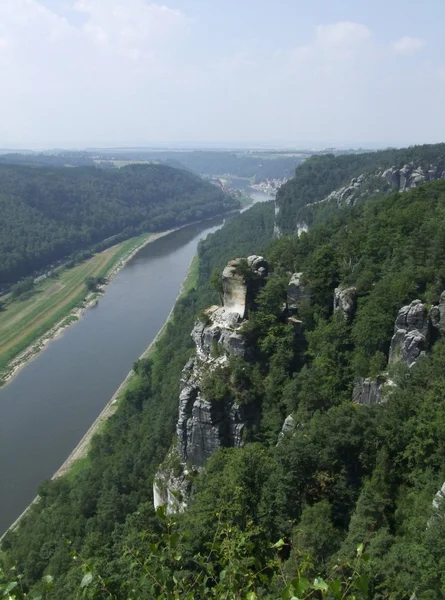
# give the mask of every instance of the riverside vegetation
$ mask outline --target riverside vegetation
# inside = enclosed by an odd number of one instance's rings
[[[107,171],[96,168],[49,168],[0,164],[0,206],[3,214],[0,223],[0,288],[12,292],[0,301],[0,378],[9,375],[11,361],[27,348],[27,357],[35,352],[29,346],[66,317],[83,302],[88,292],[94,292],[91,277],[104,278],[112,267],[147,239],[147,233],[180,226],[237,208],[240,202],[192,174],[163,165],[138,165]],[[44,273],[35,286],[34,275],[38,270]]]
[[[63,168],[34,167],[0,164],[0,206],[2,217],[0,224],[0,286],[4,287],[47,267],[52,263],[73,255],[75,259],[88,257],[88,252],[102,250],[121,241],[145,232],[161,231],[220,214],[239,207],[238,201],[225,194],[219,189],[187,171],[162,165],[133,165],[120,169],[102,169],[91,167]]]
[[[389,367],[392,386],[384,404],[365,406],[351,402],[355,377],[375,377],[387,369],[388,351],[398,310],[418,298],[428,306],[437,304],[445,287],[445,180],[427,182],[403,193],[373,186],[369,195],[342,206],[336,200],[313,206],[313,226],[299,237],[293,233],[303,201],[293,181],[278,196],[280,226],[289,234],[273,240],[274,207],[270,202],[252,207],[199,245],[199,270],[194,287],[177,302],[172,319],[151,357],[138,363],[131,388],[121,399],[119,409],[92,443],[89,458],[67,476],[40,486],[41,499],[1,542],[5,597],[54,598],[176,598],[285,599],[298,598],[428,600],[445,598],[445,520],[439,491],[445,479],[445,342],[440,337],[410,369],[401,362]],[[239,448],[220,448],[191,479],[192,493],[186,512],[170,516],[153,508],[152,479],[174,440],[181,370],[194,350],[190,335],[197,314],[218,300],[218,275],[229,259],[255,253],[268,258],[270,273],[256,300],[246,328],[254,359],[233,358],[216,385],[208,385],[209,397],[236,394],[254,407],[260,417]],[[318,201],[349,181],[357,157],[322,158],[330,185],[306,195],[306,201]],[[305,328],[301,335],[283,312],[290,274],[300,272],[307,294],[298,311]],[[333,309],[334,290],[340,285],[356,287],[358,303],[348,318]],[[441,160],[441,146],[409,150],[431,163]],[[280,437],[283,422],[292,413],[296,427]],[[373,178],[380,154],[373,153]],[[381,171],[391,166],[382,154]],[[393,165],[402,156],[392,153]]]
[[[150,234],[143,234],[116,245],[74,266],[61,266],[52,270],[50,276],[35,284],[32,276],[12,286],[11,293],[2,303],[0,311],[0,377],[7,377],[10,371],[10,365],[21,362],[19,355],[30,347],[30,354],[34,353],[31,347],[38,340],[59,324],[60,328],[78,318],[72,311],[80,311],[97,293],[97,285],[104,282],[117,266],[148,240]]]

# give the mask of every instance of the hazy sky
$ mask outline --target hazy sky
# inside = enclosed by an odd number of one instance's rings
[[[308,144],[392,144],[396,145],[445,141],[445,0],[295,0],[166,0],[166,5],[143,0],[0,0],[0,146],[24,146],[147,145],[162,142]]]

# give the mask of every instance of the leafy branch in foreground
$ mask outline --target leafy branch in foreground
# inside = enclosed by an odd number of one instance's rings
[[[369,580],[362,572],[363,562],[369,560],[362,543],[358,546],[354,561],[336,565],[329,577],[316,576],[312,556],[293,548],[282,539],[272,545],[262,541],[261,531],[251,524],[245,532],[223,520],[220,513],[214,514],[218,522],[213,540],[206,549],[191,558],[186,556],[187,536],[178,533],[176,520],[166,515],[165,506],[157,510],[161,529],[158,534],[143,532],[140,537],[140,547],[123,547],[122,552],[122,572],[118,574],[118,586],[114,577],[102,578],[97,567],[74,550],[71,553],[72,560],[80,562],[82,569],[82,577],[78,584],[77,598],[108,600],[138,600],[144,598],[155,598],[159,600],[190,600],[212,598],[231,600],[259,600],[263,598],[273,598],[285,600],[363,600],[368,598]],[[52,576],[43,577],[40,595],[27,595],[21,583],[21,576],[12,572],[9,580],[3,576],[0,585],[0,597],[9,600],[44,600],[56,597],[51,594],[53,584]],[[293,572],[290,576],[283,567],[290,550],[296,554],[296,560]]]

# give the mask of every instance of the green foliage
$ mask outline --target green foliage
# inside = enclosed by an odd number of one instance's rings
[[[410,369],[400,366],[390,371],[395,383],[382,406],[363,407],[350,402],[354,376],[378,376],[385,367],[395,318],[400,307],[417,298],[434,304],[445,286],[445,182],[437,181],[406,193],[377,198],[329,216],[305,234],[272,241],[273,205],[258,206],[230,222],[199,246],[199,276],[195,287],[177,302],[172,320],[150,359],[134,363],[135,383],[127,390],[116,413],[93,443],[89,462],[73,476],[42,485],[40,501],[2,543],[4,572],[17,565],[25,592],[40,593],[42,576],[54,576],[54,598],[76,598],[81,584],[83,597],[110,598],[299,598],[408,600],[415,591],[418,600],[445,599],[445,507],[431,504],[445,477],[445,341],[438,340],[429,354]],[[244,447],[218,449],[199,473],[189,475],[193,493],[187,511],[170,520],[152,510],[152,483],[157,466],[164,460],[174,439],[181,369],[193,351],[190,333],[196,315],[216,299],[208,284],[211,272],[220,272],[229,258],[263,253],[270,260],[271,272],[266,285],[257,293],[243,331],[250,345],[246,358],[232,357],[221,366],[210,368],[203,380],[202,395],[213,402],[229,403],[253,417],[243,433]],[[297,328],[283,308],[290,274],[301,271],[309,297],[298,310],[305,327]],[[357,287],[357,308],[348,316],[332,310],[333,290],[338,284]],[[335,172],[339,163],[374,166],[374,155],[363,158],[323,159],[333,167],[331,183],[351,174]],[[291,412],[296,427],[280,437],[281,424]],[[217,359],[219,350],[214,347],[211,358]],[[184,465],[174,464],[178,476]],[[388,150],[388,161],[397,155]]]
[[[333,191],[349,184],[352,178],[364,174],[371,174],[393,166],[400,168],[412,162],[417,166],[421,166],[427,173],[431,164],[436,164],[440,173],[445,167],[445,144],[440,144],[432,145],[414,146],[402,149],[390,149],[372,152],[336,156],[329,154],[318,156],[313,156],[297,167],[294,177],[279,189],[277,197],[277,202],[280,209],[277,221],[281,231],[287,234],[291,234],[295,231],[297,222],[301,220],[311,223],[315,220],[317,211],[327,214],[335,214],[336,206],[332,207],[321,204],[316,207],[315,203],[324,199]],[[375,177],[368,190],[378,195],[391,192],[390,186],[380,177]]]
[[[156,164],[144,165],[133,165],[120,169],[100,169],[92,167],[79,167],[75,169],[39,167],[0,164],[0,206],[2,218],[0,225],[0,285],[10,283],[71,255],[72,265],[86,257],[84,253],[92,248],[98,251],[142,232],[163,230],[206,218],[238,208],[239,203],[216,187],[186,171]]]
[[[99,567],[74,550],[70,553],[72,560],[78,562],[80,566],[76,597],[89,599],[124,600],[155,598],[159,600],[203,600],[209,598],[225,598],[229,600],[257,600],[261,598],[280,598],[291,600],[297,597],[301,600],[312,598],[327,598],[339,600],[368,598],[369,580],[366,574],[361,572],[367,556],[363,551],[363,543],[358,546],[355,560],[337,565],[328,577],[314,576],[312,559],[309,554],[300,552],[296,555],[292,569],[282,560],[288,546],[282,538],[273,544],[263,542],[257,528],[252,526],[245,532],[225,521],[219,513],[214,514],[217,525],[212,542],[188,560],[183,556],[188,540],[178,529],[178,523],[165,515],[165,509],[160,508],[157,512],[156,534],[145,530],[141,532],[135,545],[124,545],[121,554],[121,564],[129,579],[122,578],[119,588],[115,589],[113,578],[102,576]],[[0,572],[0,592],[10,600],[23,600],[29,597],[21,585],[21,575],[2,584]],[[29,596],[35,600],[55,597],[51,592],[53,585],[53,577],[44,576],[39,596]]]
[[[34,281],[33,277],[27,277],[22,281],[16,284],[11,287],[11,293],[14,298],[16,298],[25,294],[30,291],[34,288]]]
[[[223,292],[223,288],[221,274],[217,269],[213,269],[209,280],[209,284],[212,290],[218,293],[221,299]]]
[[[96,277],[90,276],[86,278],[85,283],[86,287],[89,292],[95,292],[98,290],[99,286],[105,283],[105,278],[103,277]]]

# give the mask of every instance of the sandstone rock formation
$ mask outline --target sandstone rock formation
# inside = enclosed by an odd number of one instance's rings
[[[307,222],[303,221],[298,221],[297,224],[296,230],[297,232],[297,236],[300,237],[302,233],[307,233],[309,230],[309,226]]]
[[[397,362],[404,362],[410,367],[414,364],[419,357],[423,355],[426,349],[428,339],[429,323],[425,305],[419,300],[414,300],[410,305],[402,307],[396,319],[394,334],[391,342],[389,354],[389,365],[393,364]]]
[[[295,421],[293,416],[292,415],[288,415],[285,420],[278,438],[278,444],[280,443],[284,436],[288,433],[292,432],[295,428]]]
[[[302,282],[303,273],[294,273],[291,278],[288,285],[287,296],[287,307],[289,314],[296,314],[298,311],[298,307],[301,302],[305,300],[309,299],[309,293],[306,287]]]
[[[363,187],[366,182],[366,178],[364,174],[360,174],[357,178],[353,178],[348,185],[345,186],[331,192],[322,202],[334,201],[340,206],[348,206],[353,205],[355,201],[360,194],[363,190]]]
[[[190,493],[191,483],[188,470],[181,465],[176,452],[174,448],[172,448],[166,458],[161,469],[157,473],[153,482],[153,497],[154,507],[156,510],[159,506],[166,505],[167,514],[184,512],[187,507],[187,501]]]
[[[432,307],[430,313],[430,319],[432,327],[436,330],[437,334],[441,336],[445,334],[445,292],[442,292],[439,303],[438,305]]]
[[[351,316],[355,309],[357,297],[357,291],[355,287],[349,287],[345,288],[339,287],[334,290],[334,311],[340,312],[346,320]]]
[[[274,223],[273,236],[276,238],[280,238],[282,234],[282,233],[278,224],[278,217],[280,212],[280,208],[277,202],[276,198],[275,197],[274,208]]]
[[[256,294],[264,283],[268,270],[267,262],[263,257],[252,256],[245,260],[239,259],[229,262],[222,275],[223,289],[223,307],[211,306],[196,322],[191,334],[196,346],[196,355],[188,361],[182,372],[179,401],[179,414],[176,428],[177,443],[155,476],[154,489],[155,506],[166,502],[168,512],[177,512],[184,509],[187,503],[188,489],[187,484],[189,471],[201,468],[207,459],[220,447],[242,447],[244,430],[253,424],[259,417],[258,408],[251,404],[240,406],[230,396],[216,401],[205,397],[203,390],[203,378],[227,366],[230,356],[249,357],[249,349],[243,330],[247,315],[254,306]],[[169,466],[172,462],[176,464],[176,474]]]
[[[374,379],[357,377],[354,382],[352,401],[358,404],[367,406],[382,403],[382,387],[383,379]]]
[[[420,166],[416,166],[412,163],[403,166],[400,170],[393,166],[382,173],[382,177],[389,183],[394,191],[407,191],[424,183],[422,182],[445,178],[445,172],[440,171],[436,165],[430,165],[426,171]]]

